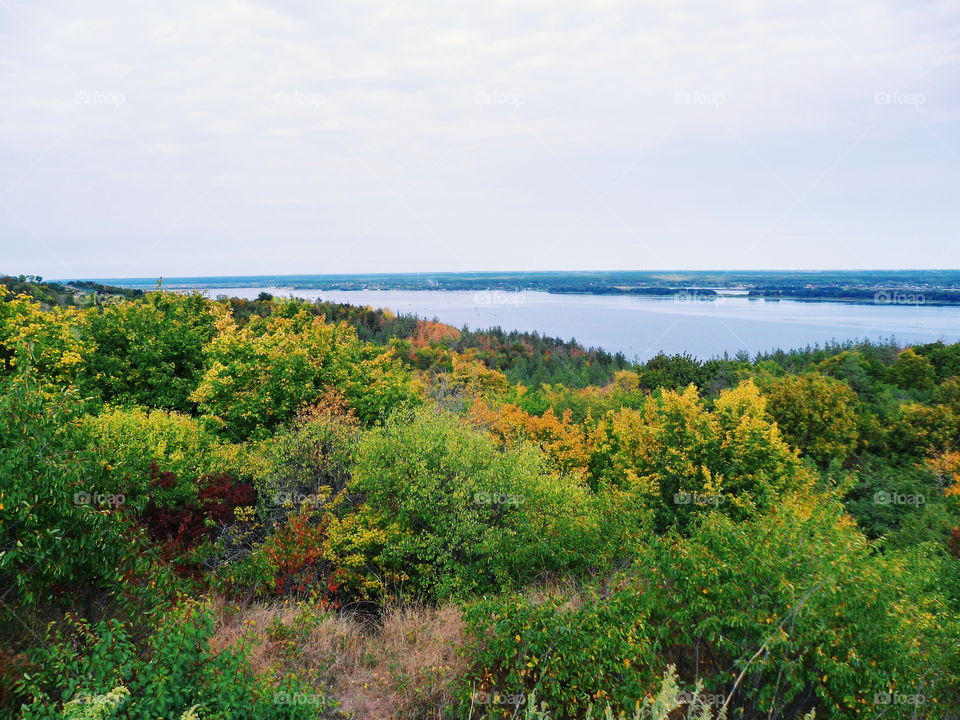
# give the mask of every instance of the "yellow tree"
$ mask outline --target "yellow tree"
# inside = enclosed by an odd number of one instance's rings
[[[73,383],[91,345],[79,338],[80,328],[86,321],[84,314],[75,308],[46,310],[37,302],[27,295],[12,296],[5,288],[0,287],[0,374],[11,374],[28,362],[33,367],[39,380],[48,385],[63,385]]]
[[[403,368],[391,349],[383,349],[359,340],[354,329],[344,323],[330,324],[301,310],[281,309],[280,313],[265,318],[255,317],[241,328],[229,317],[218,322],[218,333],[206,348],[208,368],[191,398],[205,416],[229,436],[236,439],[265,434],[278,425],[292,419],[300,409],[319,400],[330,387],[341,392],[362,422],[370,424],[383,419],[396,407],[413,404],[419,400],[418,388],[411,374]]]
[[[810,481],[796,454],[787,444],[766,414],[765,401],[751,380],[722,392],[713,409],[707,409],[692,385],[681,393],[669,389],[651,397],[642,410],[625,409],[607,414],[590,435],[590,465],[595,483],[602,489],[609,486],[643,499],[654,513],[658,529],[688,522],[690,514],[716,508],[735,516],[749,516],[770,507],[786,491],[805,485]]]
[[[551,407],[541,415],[530,414],[517,405],[506,403],[494,408],[483,399],[477,397],[470,409],[469,417],[472,421],[485,427],[505,446],[512,446],[525,440],[536,442],[556,468],[562,471],[585,473],[589,467],[585,432],[581,426],[573,422],[571,410],[567,410],[558,418]]]
[[[771,381],[764,389],[768,410],[777,423],[787,441],[821,466],[846,460],[856,448],[860,435],[857,411],[858,396],[846,383],[818,373],[808,373],[801,375],[791,375]]]

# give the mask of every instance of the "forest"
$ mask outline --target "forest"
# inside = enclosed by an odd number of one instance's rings
[[[0,282],[0,717],[52,720],[127,718],[190,720],[337,718],[411,718],[565,720],[960,718],[960,344],[849,343],[710,359],[660,355],[644,363],[538,334],[459,328],[374,308],[271,297],[211,299],[200,293],[118,289],[21,276]]]

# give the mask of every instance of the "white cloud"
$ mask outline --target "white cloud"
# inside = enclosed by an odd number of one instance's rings
[[[361,2],[322,7],[296,0],[274,3],[227,0],[145,7],[105,0],[91,3],[0,3],[0,229],[5,271],[63,276],[517,267],[906,265],[958,263],[941,252],[958,216],[944,189],[955,183],[958,166],[956,7],[948,3],[832,2],[548,2],[544,0],[423,3]],[[850,203],[849,186],[859,187],[860,202]]]

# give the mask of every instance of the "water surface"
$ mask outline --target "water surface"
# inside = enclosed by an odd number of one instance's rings
[[[838,340],[894,338],[905,345],[937,341],[960,342],[960,307],[884,304],[859,304],[828,302],[776,301],[723,296],[715,301],[701,297],[662,298],[553,294],[538,292],[280,290],[265,287],[206,289],[211,298],[221,294],[254,299],[261,291],[288,296],[387,308],[398,314],[413,314],[457,326],[478,329],[499,326],[506,330],[535,331],[645,360],[662,351],[670,354],[686,352],[703,359],[744,350],[752,355],[764,351],[796,348]]]

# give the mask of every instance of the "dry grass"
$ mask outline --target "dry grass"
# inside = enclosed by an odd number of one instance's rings
[[[254,672],[271,675],[292,671],[339,701],[343,715],[363,719],[439,718],[442,708],[453,700],[452,691],[455,681],[465,672],[467,663],[460,652],[464,642],[464,625],[456,606],[388,608],[378,622],[317,611],[309,605],[299,604],[258,605],[237,609],[221,604],[217,607],[218,629],[211,643],[214,650],[219,651],[245,638],[256,639],[249,657]]]
[[[573,580],[557,579],[549,579],[539,585],[531,586],[526,593],[527,599],[534,605],[544,605],[563,600],[557,609],[574,612],[583,606],[584,600],[580,589]]]

